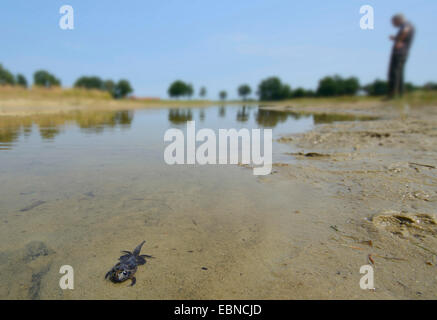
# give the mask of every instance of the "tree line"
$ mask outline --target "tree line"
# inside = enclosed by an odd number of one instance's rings
[[[115,83],[112,79],[103,80],[97,76],[83,76],[78,78],[74,84],[74,88],[92,89],[106,91],[110,93],[114,99],[118,99],[126,97],[129,94],[133,92],[131,85],[128,80],[122,79]]]
[[[338,75],[333,75],[319,79],[317,90],[308,90],[301,87],[294,89],[289,85],[285,83],[278,77],[270,77],[263,80],[258,85],[256,93],[260,101],[274,101],[297,98],[308,97],[325,97],[352,96],[357,94],[361,91],[370,96],[385,96],[388,92],[388,82],[378,79],[365,85],[361,85],[357,77],[352,77],[344,78]],[[93,89],[109,92],[115,99],[124,98],[134,91],[128,79],[121,79],[116,82],[110,79],[104,80],[97,76],[82,76],[73,83],[75,88]],[[194,94],[194,88],[191,83],[187,83],[181,80],[176,80],[168,87],[168,95],[172,98],[177,98],[184,97],[191,99]],[[61,81],[56,76],[45,70],[37,70],[33,75],[33,82],[35,86],[48,88],[61,86]],[[21,74],[14,75],[0,64],[0,85],[10,85],[15,86],[28,87],[28,82],[25,76]],[[420,89],[423,90],[437,90],[437,83],[430,82],[422,86],[417,86],[410,83],[405,84],[406,91],[409,92]],[[242,100],[247,100],[252,93],[252,88],[247,84],[242,84],[237,89],[237,93]],[[207,89],[203,85],[199,90],[198,96],[203,99],[207,96]],[[221,90],[219,93],[219,100],[226,100],[228,95],[227,91]]]
[[[167,92],[170,98],[178,98],[185,97],[189,99],[194,95],[194,88],[192,84],[185,82],[181,80],[176,80],[170,84],[169,88],[168,88]],[[240,97],[244,100],[246,100],[247,96],[251,94],[252,91],[250,86],[246,84],[242,84],[244,85],[239,86],[237,91]],[[207,95],[207,91],[206,87],[202,86],[199,90],[199,97],[204,99]],[[227,91],[221,90],[219,93],[219,98],[224,101],[227,97]]]
[[[74,86],[76,88],[91,89],[106,91],[110,93],[113,97],[117,99],[126,97],[129,94],[133,92],[133,88],[128,80],[122,79],[115,83],[112,79],[103,80],[97,76],[82,76],[75,81]],[[33,82],[35,86],[40,87],[48,88],[61,86],[61,81],[53,74],[45,70],[37,70],[33,75]],[[0,85],[20,86],[26,88],[28,87],[28,82],[25,76],[21,74],[14,75],[0,64]]]
[[[332,76],[327,76],[319,80],[318,85],[316,90],[310,90],[299,87],[293,90],[290,85],[283,83],[279,77],[270,77],[263,80],[259,83],[256,93],[260,101],[276,101],[288,99],[307,97],[327,97],[350,96],[357,95],[360,91],[369,96],[383,96],[388,94],[388,82],[378,79],[366,85],[361,85],[357,77],[351,77],[345,78],[338,75]],[[172,83],[168,89],[168,93],[171,98],[176,98],[185,97],[191,98],[194,92],[192,84],[188,84],[181,80],[177,80]],[[417,86],[410,83],[405,84],[406,91],[409,92],[420,89],[423,90],[437,90],[437,83],[430,82],[422,86]],[[247,84],[242,84],[237,89],[237,93],[243,100],[247,100],[248,96],[252,94],[252,88]],[[219,93],[219,100],[226,100],[228,91],[222,90]],[[207,92],[205,87],[201,87],[199,94],[200,97],[205,97]]]
[[[12,86],[16,85],[24,87],[28,87],[27,81],[24,75],[20,74],[14,75],[8,70],[4,68],[2,64],[0,64],[0,85],[12,85]]]
[[[0,64],[0,85],[4,85],[19,86],[26,88],[28,87],[28,82],[25,76],[21,74],[14,75]],[[38,70],[33,74],[34,86],[47,87],[47,88],[52,87],[61,86],[61,81],[52,74],[45,70]]]

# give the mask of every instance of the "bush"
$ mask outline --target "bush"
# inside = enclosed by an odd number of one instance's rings
[[[113,97],[117,99],[123,98],[125,97],[132,92],[133,92],[133,90],[128,80],[122,79],[118,81],[113,90]]]
[[[188,95],[188,94],[192,88],[192,86],[190,90],[188,83],[187,85],[184,81],[179,80],[175,80],[170,86],[168,90],[168,93],[170,97],[174,98],[178,98],[182,96]]]
[[[20,74],[17,74],[15,82],[16,82],[16,84],[25,88],[27,88],[28,85],[27,80],[24,75]]]
[[[317,91],[318,96],[326,97],[333,96],[352,95],[356,94],[360,88],[359,79],[352,77],[345,79],[337,75],[332,77],[328,76],[320,80]]]
[[[360,88],[360,84],[358,79],[355,77],[351,77],[346,79],[345,80],[344,78],[342,87],[343,91],[341,91],[340,95],[356,95]]]
[[[128,80],[122,79],[116,83],[110,79],[104,81],[100,78],[96,76],[82,76],[75,81],[74,87],[79,88],[100,90],[109,92],[114,98],[118,99],[123,98],[130,94],[133,90]]]
[[[95,76],[82,76],[75,81],[74,87],[79,88],[91,89],[104,90],[104,82],[99,77]]]
[[[42,86],[48,88],[52,87],[53,86],[60,86],[61,84],[60,80],[53,75],[48,72],[44,70],[39,70],[34,73],[34,84],[37,86]]]
[[[364,86],[363,89],[368,95],[373,96],[383,96],[388,94],[388,83],[385,81],[378,79],[375,80],[375,81]]]
[[[292,97],[294,98],[298,98],[305,97],[306,95],[306,90],[302,88],[299,88],[295,89],[292,93]]]
[[[282,94],[281,94],[283,98],[281,99],[287,99],[292,98],[292,92],[293,92],[291,88],[288,84],[286,84],[282,86]]]
[[[251,89],[249,85],[245,84],[238,86],[238,93],[240,97],[242,97],[243,100],[246,100],[247,96],[251,94]]]
[[[13,85],[15,84],[15,80],[13,74],[9,71],[6,69],[0,64],[0,85]]]
[[[281,80],[277,77],[271,77],[264,80],[259,84],[257,93],[261,101],[274,101],[286,99],[291,98],[291,90],[290,86],[282,84]]]
[[[199,92],[199,96],[203,98],[206,96],[207,92],[207,91],[205,87],[201,87],[200,91]]]
[[[227,92],[223,90],[219,92],[219,98],[222,100],[226,100],[227,96]]]

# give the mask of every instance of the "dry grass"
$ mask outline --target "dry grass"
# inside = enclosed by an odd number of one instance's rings
[[[147,108],[178,107],[187,107],[194,106],[196,107],[209,106],[217,102],[207,100],[165,100],[123,99],[116,100],[112,98],[109,93],[98,90],[91,90],[72,88],[41,88],[35,87],[28,89],[17,87],[0,86],[0,115],[27,115],[37,113],[47,113],[68,112],[74,110],[123,110]]]
[[[0,86],[0,115],[26,115],[38,113],[49,113],[68,112],[74,110],[125,110],[132,109],[173,107],[178,108],[209,106],[223,102],[208,100],[166,100],[124,99],[116,100],[111,97],[109,93],[97,90],[91,90],[72,88],[52,88],[48,89],[35,87],[28,89],[17,87]],[[300,98],[275,102],[262,102],[261,105],[270,106],[278,106],[291,105],[303,107],[308,106],[328,105],[335,107],[365,104],[379,105],[383,102],[380,97],[355,96],[348,96],[344,97],[316,98]],[[404,100],[412,106],[437,105],[437,91],[416,91],[405,96]],[[241,104],[243,101],[226,101],[226,104]],[[246,104],[259,104],[255,100]]]
[[[107,92],[102,91],[98,90],[87,90],[72,88],[58,88],[60,87],[48,88],[33,87],[29,89],[20,87],[2,86],[0,88],[0,100],[2,101],[6,100],[25,99],[35,100],[58,99],[81,99],[108,100],[112,100],[111,95]]]
[[[437,104],[437,91],[415,91],[415,92],[408,94],[405,99],[410,105],[415,106],[436,106]]]
[[[270,102],[260,102],[261,105],[275,106],[276,105],[280,106],[287,105],[297,105],[301,107],[307,106],[330,105],[358,104],[363,103],[369,104],[370,103],[380,104],[384,102],[384,97],[355,96],[343,96],[341,97],[325,97],[303,98],[289,99],[289,100]],[[407,94],[401,99],[393,100],[396,102],[405,102],[413,106],[437,105],[437,91],[425,91],[419,90]]]

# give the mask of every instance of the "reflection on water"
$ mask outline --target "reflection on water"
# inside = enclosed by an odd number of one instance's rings
[[[242,122],[247,122],[249,118],[249,113],[247,107],[248,109],[248,107],[244,105],[238,110],[237,115],[237,121]]]
[[[0,150],[7,150],[12,148],[21,137],[30,137],[34,130],[38,130],[43,141],[52,141],[64,131],[66,126],[70,124],[77,126],[83,133],[96,134],[102,133],[106,130],[115,128],[130,129],[136,111],[74,111],[74,112],[55,114],[46,114],[26,116],[10,116],[0,117]],[[159,111],[162,116],[166,114],[168,123],[179,126],[196,119],[203,123],[208,120],[216,122],[220,119],[225,119],[228,127],[235,127],[237,123],[246,124],[250,127],[275,128],[280,124],[296,124],[296,121],[309,121],[314,124],[327,123],[338,121],[347,121],[370,120],[375,118],[369,117],[359,117],[352,115],[320,114],[306,114],[291,112],[282,112],[259,108],[254,106],[244,105],[237,107],[227,108],[223,105],[216,108],[218,112],[214,114],[210,110],[215,108],[173,108],[167,110],[163,109]]]
[[[366,116],[362,116],[342,114],[311,114],[307,113],[287,112],[273,111],[275,110],[259,109],[257,115],[257,122],[260,126],[264,127],[268,127],[275,128],[279,123],[283,123],[287,121],[287,119],[291,118],[295,120],[306,119],[311,119],[316,124],[320,124],[337,122],[346,121],[363,121],[374,120],[375,117]]]
[[[219,111],[219,116],[223,118],[224,117],[226,116],[226,110],[225,106],[220,106]]]
[[[101,133],[106,129],[119,127],[123,129],[128,129],[133,119],[133,111],[96,111],[92,112],[78,111],[73,112],[57,114],[48,114],[25,116],[10,116],[0,117],[0,149],[10,149],[20,136],[27,137],[31,135],[33,130],[38,130],[40,136],[43,140],[52,141],[62,132],[64,127],[69,124],[73,124],[80,128],[84,133]]]
[[[257,113],[256,120],[259,125],[263,127],[268,127],[272,128],[277,126],[279,123],[283,123],[289,118],[290,114],[283,112],[274,111],[262,109],[259,109]]]
[[[168,119],[171,123],[176,125],[183,124],[188,121],[190,121],[193,119],[192,110],[190,109],[170,109],[168,113]]]
[[[85,132],[92,133],[99,133],[103,132],[106,128],[114,128],[119,127],[122,129],[129,129],[133,119],[133,111],[118,111],[116,112],[110,112],[106,114],[99,116],[95,114],[89,115],[86,113],[80,113],[78,117],[76,122],[81,129]]]
[[[312,117],[314,121],[315,124],[320,124],[337,122],[346,121],[364,121],[373,120],[377,119],[375,117],[367,116],[362,116],[343,114],[327,114],[323,113],[319,114],[307,114],[292,112],[288,112],[289,115],[295,119],[300,119],[303,117]]]
[[[55,126],[50,126],[52,127],[40,127],[39,131],[42,138],[46,140],[53,140],[60,132],[59,128]]]
[[[206,112],[202,109],[201,111],[200,109],[199,116],[200,121],[204,121],[206,116],[205,113]]]

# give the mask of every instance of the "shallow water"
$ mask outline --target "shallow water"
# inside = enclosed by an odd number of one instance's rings
[[[280,214],[289,210],[289,198],[286,192],[280,193],[274,191],[271,186],[258,183],[251,170],[234,165],[186,165],[168,166],[162,158],[166,144],[163,140],[165,130],[174,127],[185,130],[186,120],[196,120],[196,128],[226,129],[231,128],[273,128],[274,139],[282,135],[310,130],[316,122],[315,117],[260,110],[255,106],[214,106],[206,108],[121,111],[75,112],[59,115],[46,115],[0,118],[0,269],[2,273],[0,299],[130,298],[197,298],[220,297],[218,293],[205,296],[198,295],[219,286],[226,274],[231,275],[230,265],[239,265],[239,256],[263,248],[265,234],[270,241],[281,241],[281,226],[273,227],[263,223],[267,212]],[[157,256],[138,270],[136,287],[127,289],[125,284],[117,286],[103,280],[104,273],[117,261],[120,250],[130,250],[143,240],[147,241],[143,249],[144,253]],[[59,269],[62,265],[71,265],[75,271],[75,290],[60,290],[58,283],[60,278]],[[273,142],[273,161],[291,161],[292,157],[284,154],[286,146]]]

